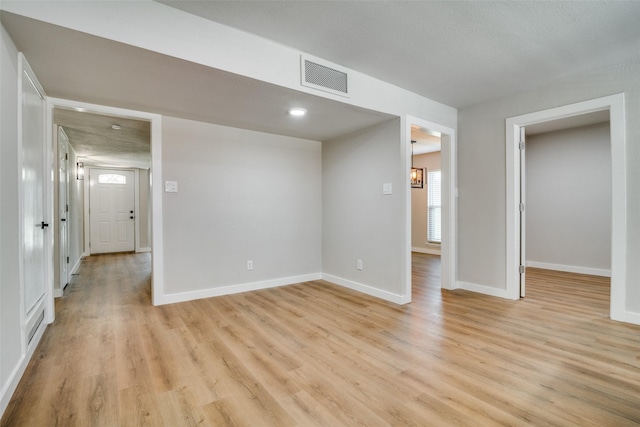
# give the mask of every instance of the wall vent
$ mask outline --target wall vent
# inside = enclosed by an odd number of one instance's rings
[[[301,57],[301,84],[305,86],[342,96],[349,96],[348,76],[347,72],[332,64],[324,63],[303,55]]]

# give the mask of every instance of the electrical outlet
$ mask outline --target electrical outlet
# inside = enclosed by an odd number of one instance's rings
[[[248,262],[247,260],[247,270],[253,270],[253,261],[249,260]]]
[[[359,270],[363,270],[363,261],[359,259],[357,261],[357,269]]]

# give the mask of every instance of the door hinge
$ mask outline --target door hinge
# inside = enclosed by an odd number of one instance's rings
[[[520,265],[519,268],[519,272],[520,274],[524,274],[525,270],[525,267],[522,265]]]
[[[66,261],[68,265],[70,262],[70,257],[66,257]]]
[[[524,150],[525,148],[525,143],[524,141],[520,141],[519,144],[519,148],[520,150]]]
[[[519,205],[519,210],[520,212],[524,212],[524,205],[525,204],[521,203]]]
[[[68,153],[65,153],[65,159],[63,160],[67,161],[68,159]]]
[[[68,203],[65,208],[65,212],[68,212],[69,210]]]

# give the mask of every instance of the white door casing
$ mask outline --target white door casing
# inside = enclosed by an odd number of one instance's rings
[[[640,324],[637,315],[627,312],[625,307],[626,285],[625,281],[627,254],[626,241],[627,229],[626,225],[627,208],[626,195],[627,189],[624,93],[609,96],[513,117],[506,120],[506,231],[506,294],[509,299],[520,299],[518,266],[520,262],[520,216],[518,212],[520,197],[520,155],[517,147],[521,128],[534,124],[599,111],[608,110],[610,115],[612,178],[612,233],[610,318],[614,320]]]
[[[69,251],[68,226],[69,222],[68,181],[69,174],[68,171],[68,139],[62,127],[58,127],[58,209],[58,218],[59,222],[58,229],[59,254],[60,276],[59,280],[60,290],[63,290],[69,282]]]
[[[520,297],[524,297],[526,292],[526,244],[526,206],[525,208],[526,194],[525,168],[526,162],[526,141],[525,143],[526,136],[525,127],[520,127],[520,141],[519,145],[520,153],[520,222],[521,225],[520,230],[520,271]]]
[[[91,254],[118,252],[127,252],[135,250],[135,223],[134,172],[130,170],[102,169],[91,168],[89,174],[89,188],[90,246]]]

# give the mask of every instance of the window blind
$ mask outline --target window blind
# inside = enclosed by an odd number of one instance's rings
[[[427,178],[428,195],[427,200],[428,205],[427,232],[427,238],[428,242],[437,243],[441,243],[441,170],[434,170],[432,171],[428,171]]]

